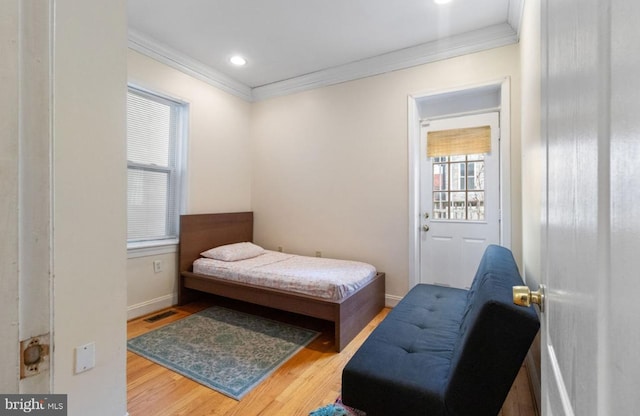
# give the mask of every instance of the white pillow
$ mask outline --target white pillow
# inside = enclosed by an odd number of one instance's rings
[[[201,253],[201,256],[217,260],[225,261],[229,262],[252,258],[262,254],[266,251],[261,247],[249,242],[242,242],[216,247]]]

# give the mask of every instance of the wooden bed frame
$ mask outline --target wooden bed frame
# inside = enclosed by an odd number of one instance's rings
[[[234,282],[214,277],[193,273],[192,263],[200,257],[199,253],[211,248],[232,243],[253,241],[253,212],[238,213],[181,215],[180,226],[179,271],[179,304],[185,304],[195,299],[199,292],[204,292],[334,322],[335,331],[335,346],[337,351],[341,351],[378,313],[384,306],[385,274],[379,272],[371,282],[346,298],[336,301],[242,283]]]

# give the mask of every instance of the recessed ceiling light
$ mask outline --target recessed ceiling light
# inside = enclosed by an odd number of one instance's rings
[[[246,59],[241,56],[237,55],[232,57],[231,56],[230,61],[231,63],[237,66],[242,66],[246,64],[247,63]]]
[[[439,4],[446,4],[450,2],[452,0],[434,0],[434,3]]]

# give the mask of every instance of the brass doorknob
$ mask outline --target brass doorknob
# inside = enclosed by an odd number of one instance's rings
[[[514,304],[521,306],[528,307],[533,303],[538,305],[542,311],[543,310],[544,296],[543,289],[542,285],[537,291],[531,291],[528,286],[513,286],[513,300]]]

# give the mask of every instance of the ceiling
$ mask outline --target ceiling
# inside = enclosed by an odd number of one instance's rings
[[[350,80],[517,42],[523,0],[451,0],[449,4],[439,5],[431,0],[128,0],[129,46],[134,49],[251,101]],[[228,59],[235,54],[241,55],[248,61],[244,67],[233,66]]]

